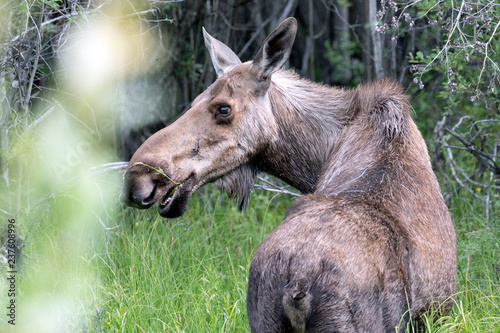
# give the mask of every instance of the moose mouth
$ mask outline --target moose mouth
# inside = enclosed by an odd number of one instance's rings
[[[160,206],[166,206],[171,202],[173,197],[176,193],[178,188],[183,186],[180,184],[172,188],[162,197],[160,202]]]
[[[192,181],[192,177],[190,177],[182,182],[176,184],[168,190],[159,201],[158,207],[158,211],[161,216],[168,218],[174,218],[182,216],[185,213],[189,199],[193,191]]]

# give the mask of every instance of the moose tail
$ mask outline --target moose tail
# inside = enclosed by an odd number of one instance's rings
[[[311,312],[312,304],[312,296],[309,290],[309,285],[306,279],[302,279],[295,281],[291,281],[285,288],[282,302],[286,315],[290,321],[295,333],[301,333],[305,332],[307,320]]]

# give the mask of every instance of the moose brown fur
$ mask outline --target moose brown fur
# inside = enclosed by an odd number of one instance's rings
[[[150,137],[132,157],[125,175],[125,197],[131,205],[146,208],[159,201],[159,213],[167,218],[183,215],[191,194],[206,183],[214,182],[231,195],[238,195],[241,209],[247,202],[256,172],[263,171],[278,177],[307,194],[295,203],[283,221],[257,249],[250,268],[247,301],[248,316],[252,332],[401,332],[410,319],[428,311],[437,303],[447,309],[451,305],[456,283],[456,250],[454,228],[431,167],[425,143],[410,115],[408,100],[398,85],[388,80],[362,85],[353,90],[338,89],[315,84],[281,68],[289,57],[297,29],[296,21],[290,17],[268,36],[252,61],[244,63],[224,44],[204,32],[205,42],[219,78],[208,89],[195,99],[190,110],[171,125]]]

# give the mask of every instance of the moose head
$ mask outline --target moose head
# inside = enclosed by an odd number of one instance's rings
[[[210,182],[215,182],[230,195],[238,195],[241,209],[245,207],[253,182],[256,170],[249,162],[277,137],[277,124],[272,111],[268,92],[272,74],[279,70],[289,58],[297,29],[296,19],[289,18],[268,36],[252,61],[243,63],[231,49],[210,35],[203,29],[204,39],[218,77],[216,81],[193,101],[190,109],[172,124],[156,133],[144,142],[132,157],[125,174],[125,199],[128,204],[140,208],[148,208],[158,202],[159,215],[170,218],[181,216],[185,211],[189,200],[194,191]]]

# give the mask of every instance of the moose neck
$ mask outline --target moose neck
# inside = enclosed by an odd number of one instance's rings
[[[353,95],[352,91],[328,87],[303,79],[291,71],[279,71],[273,74],[269,92],[270,103],[277,123],[278,131],[277,139],[266,148],[254,161],[258,168],[281,179],[305,193],[310,193],[314,192],[323,169],[340,134],[342,129],[352,116],[350,109],[350,103]]]

